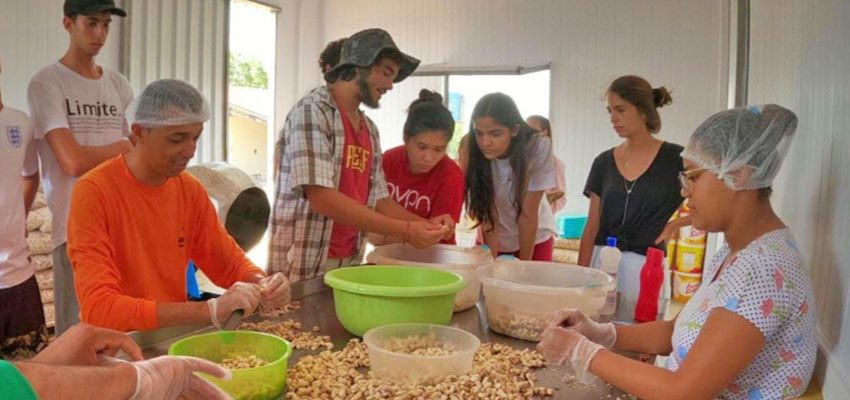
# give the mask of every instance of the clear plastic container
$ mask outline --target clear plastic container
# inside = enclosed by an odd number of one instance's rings
[[[416,266],[439,269],[457,273],[466,279],[467,287],[456,295],[454,308],[454,312],[462,311],[474,306],[480,298],[481,284],[475,273],[476,268],[482,264],[494,261],[489,251],[484,250],[480,247],[470,248],[465,248],[453,245],[439,244],[420,249],[404,244],[390,244],[377,247],[367,255],[367,262],[382,265],[397,265]]]
[[[542,332],[551,320],[557,310],[565,308],[575,308],[596,319],[605,303],[607,292],[615,288],[615,281],[606,273],[599,270],[574,265],[546,262],[522,261],[501,261],[480,265],[477,274],[482,283],[488,324],[493,331],[501,334],[528,341],[539,341]]]
[[[362,338],[369,349],[371,371],[376,378],[394,382],[402,381],[427,384],[437,382],[448,376],[465,374],[471,371],[474,355],[480,345],[480,341],[475,335],[457,328],[431,324],[412,323],[386,325],[369,330]],[[416,348],[422,351],[427,347],[441,348],[446,355],[415,355],[400,349],[405,346],[410,350]]]

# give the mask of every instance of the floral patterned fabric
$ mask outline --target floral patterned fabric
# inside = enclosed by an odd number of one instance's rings
[[[816,356],[816,336],[813,294],[810,279],[803,265],[804,260],[788,228],[770,232],[757,239],[733,256],[727,268],[712,282],[729,254],[728,244],[716,254],[709,268],[704,271],[704,283],[678,316],[672,339],[673,350],[667,362],[667,368],[676,371],[687,357],[688,351],[696,340],[709,314],[716,308],[724,308],[737,314],[753,324],[765,336],[765,346],[752,363],[720,396],[724,399],[766,400],[798,397],[806,390],[814,367]]]

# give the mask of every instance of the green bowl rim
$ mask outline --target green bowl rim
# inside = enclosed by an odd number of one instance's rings
[[[328,272],[324,276],[324,283],[335,289],[351,293],[393,297],[416,297],[437,296],[455,294],[463,290],[466,284],[466,280],[461,275],[454,272],[431,268],[393,265],[377,265],[373,266],[367,266],[347,267],[334,269]],[[427,271],[433,274],[445,274],[454,276],[457,280],[447,284],[414,288],[365,284],[356,283],[337,277],[338,271],[342,271],[354,269],[379,269],[393,268]]]
[[[214,335],[218,335],[230,333],[249,335],[266,336],[282,341],[286,347],[285,353],[275,361],[269,362],[265,365],[253,368],[233,370],[228,370],[233,374],[244,373],[250,371],[255,371],[269,368],[278,367],[278,364],[282,362],[286,363],[288,368],[288,361],[292,354],[293,350],[292,344],[287,340],[276,335],[269,334],[262,332],[238,330],[236,331],[230,331],[219,330],[215,331],[187,336],[175,342],[170,345],[167,354],[170,356],[187,356],[180,354],[174,354],[174,348],[183,343],[184,342],[194,339]]]

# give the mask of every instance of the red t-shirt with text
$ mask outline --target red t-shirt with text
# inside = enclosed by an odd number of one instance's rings
[[[437,165],[428,172],[423,174],[414,174],[410,172],[406,148],[402,145],[384,152],[382,159],[382,167],[385,174],[389,192],[392,199],[410,211],[419,216],[427,219],[448,213],[454,220],[456,224],[459,221],[465,193],[465,183],[463,173],[459,166],[448,156],[444,157]],[[455,244],[454,237],[441,243]]]
[[[365,119],[361,119],[361,123],[359,128],[356,132],[351,121],[339,105],[338,108],[342,118],[344,131],[344,142],[341,171],[338,190],[349,197],[366,206],[369,193],[369,181],[373,158],[371,137]],[[355,253],[357,238],[359,230],[353,227],[338,222],[334,222],[328,256],[329,258],[340,259],[351,256]]]

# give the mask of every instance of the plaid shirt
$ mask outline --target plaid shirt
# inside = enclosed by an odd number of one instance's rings
[[[325,273],[324,268],[328,253],[333,225],[332,220],[311,210],[303,189],[303,185],[316,185],[331,188],[338,188],[343,156],[344,136],[342,117],[327,87],[323,86],[315,89],[299,101],[287,116],[276,150],[278,168],[274,209],[271,226],[272,233],[268,269],[270,273],[282,272],[293,282],[318,276]],[[380,141],[377,126],[364,115],[370,134],[373,152],[367,207],[374,209],[378,200],[389,196],[381,162]],[[362,260],[367,233],[361,231],[358,235],[356,260]]]

